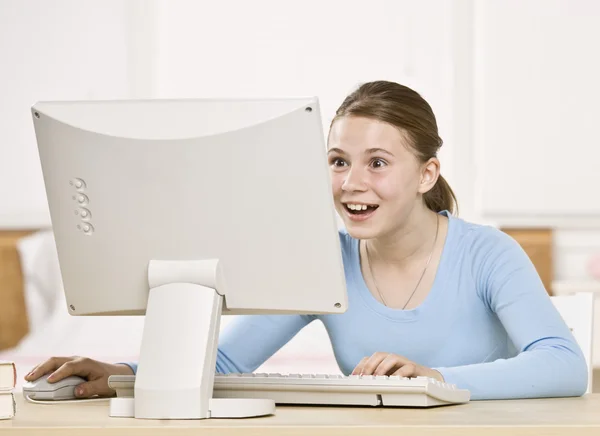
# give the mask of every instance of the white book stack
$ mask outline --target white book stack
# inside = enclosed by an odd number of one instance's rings
[[[13,418],[16,412],[16,406],[13,393],[16,383],[16,367],[14,362],[6,361],[0,361],[0,420]]]

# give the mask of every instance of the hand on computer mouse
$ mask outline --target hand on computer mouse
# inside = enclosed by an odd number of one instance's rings
[[[72,375],[80,376],[88,380],[77,388],[74,394],[79,398],[87,398],[95,395],[102,396],[113,396],[116,392],[108,386],[108,377],[112,375],[132,375],[133,371],[128,365],[122,364],[111,364],[87,358],[79,357],[53,357],[34,368],[30,373],[25,376],[25,380],[32,381],[48,373],[52,373],[48,378],[48,382],[53,383]]]

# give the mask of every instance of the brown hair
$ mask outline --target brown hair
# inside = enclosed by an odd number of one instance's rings
[[[403,134],[407,135],[412,151],[422,164],[436,155],[443,142],[439,135],[435,116],[429,104],[415,91],[405,86],[390,81],[374,81],[362,85],[356,90],[347,96],[337,111],[331,125],[338,119],[345,116],[358,116],[376,119],[390,124],[398,128]],[[426,206],[434,212],[446,210],[453,214],[458,211],[458,206],[456,196],[445,179],[440,174],[436,183],[423,197]]]

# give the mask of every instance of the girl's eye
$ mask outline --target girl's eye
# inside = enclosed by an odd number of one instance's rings
[[[340,158],[333,158],[332,160],[331,158],[330,164],[334,166],[335,167],[342,167],[346,164],[344,160]]]
[[[381,159],[374,159],[371,163],[372,167],[375,168],[381,168],[387,165],[387,164],[388,163]]]

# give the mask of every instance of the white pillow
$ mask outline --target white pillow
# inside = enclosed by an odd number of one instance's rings
[[[24,281],[24,297],[29,324],[30,333],[36,331],[49,319],[62,295],[62,281],[52,230],[38,232],[20,239],[17,244],[17,249],[19,254]]]

